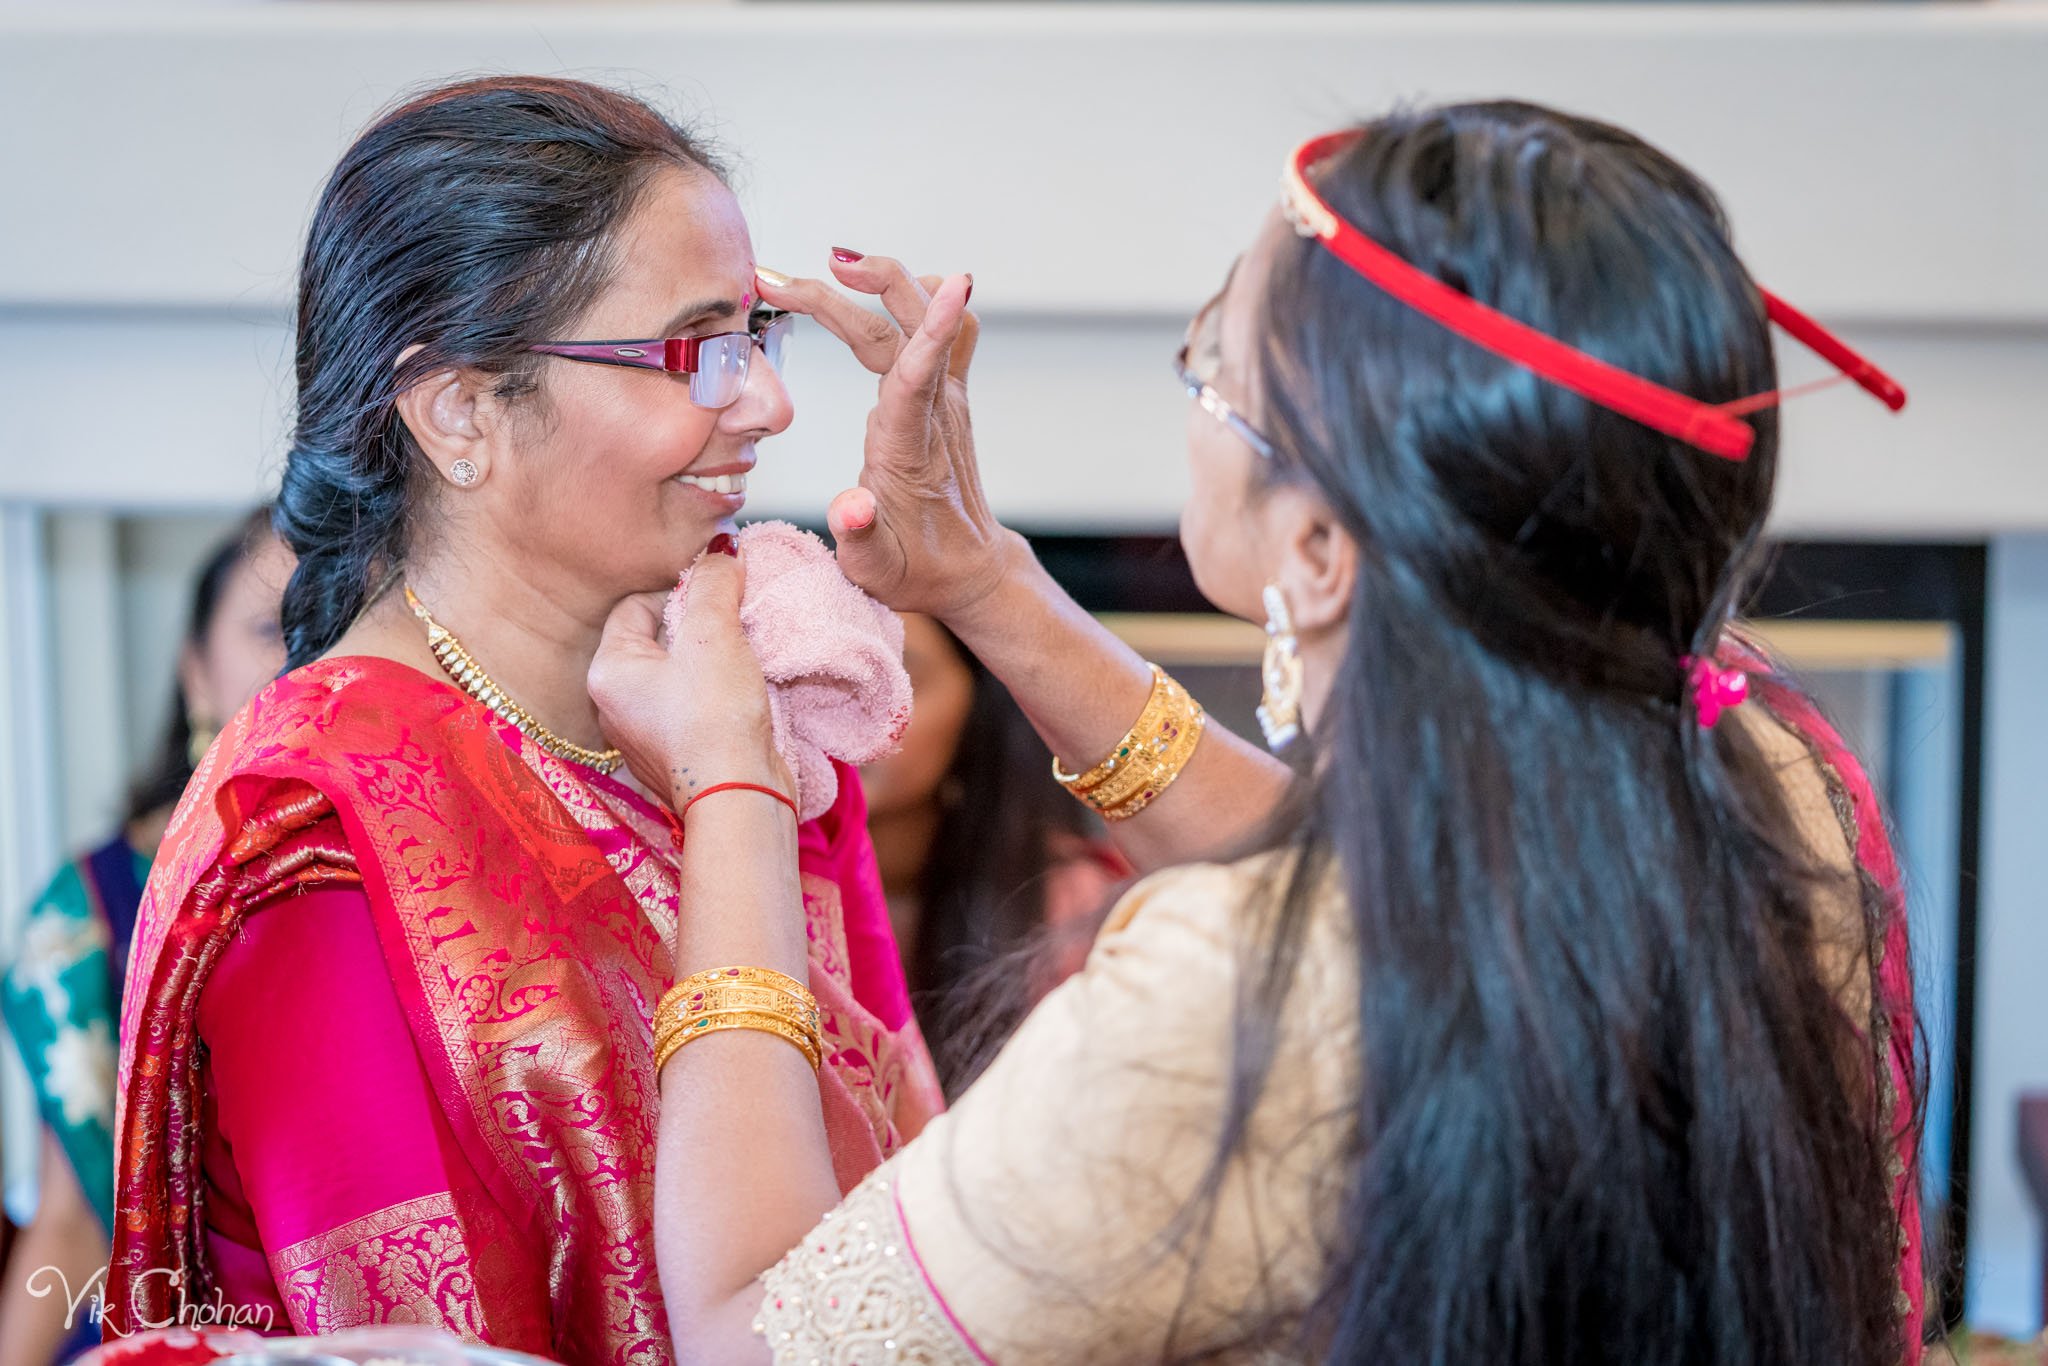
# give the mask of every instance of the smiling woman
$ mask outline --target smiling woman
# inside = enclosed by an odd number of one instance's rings
[[[793,410],[776,371],[784,325],[759,307],[748,226],[706,149],[639,101],[577,81],[501,77],[430,90],[381,118],[346,154],[325,189],[306,245],[298,312],[298,414],[276,520],[300,560],[282,609],[292,669],[226,726],[171,827],[141,915],[124,1024],[110,1333],[221,1305],[303,1334],[400,1319],[575,1363],[665,1362],[672,1352],[651,1244],[655,1003],[671,982],[680,829],[666,799],[619,767],[586,688],[606,617],[629,596],[660,590],[732,528],[759,440],[788,426]],[[788,844],[816,951],[807,981],[833,1044],[818,1114],[847,1189],[924,1124],[938,1093],[909,1012],[870,851],[858,775],[843,770],[838,803]],[[717,781],[788,782],[772,771],[712,774]]]

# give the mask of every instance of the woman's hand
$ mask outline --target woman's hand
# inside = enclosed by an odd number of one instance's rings
[[[971,276],[914,278],[899,262],[880,256],[843,261],[835,255],[832,272],[848,288],[880,297],[888,316],[876,315],[822,280],[760,276],[763,298],[776,307],[807,314],[845,342],[864,366],[879,376],[878,401],[868,419],[860,484],[835,498],[827,514],[842,569],[851,580],[892,608],[929,614],[951,624],[989,598],[1010,571],[1013,536],[999,525],[987,506],[976,463],[965,382],[978,334],[977,320],[967,309]]]
[[[774,745],[766,684],[759,662],[740,627],[739,614],[745,565],[734,551],[704,553],[691,569],[686,600],[670,647],[660,641],[666,595],[642,593],[622,601],[611,613],[589,672],[588,686],[608,742],[622,750],[634,775],[680,812],[694,794],[721,782],[760,783],[793,797],[796,784]]]

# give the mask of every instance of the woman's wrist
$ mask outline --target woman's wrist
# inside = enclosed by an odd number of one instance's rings
[[[728,781],[711,784],[698,790],[686,799],[676,808],[679,820],[686,822],[692,809],[705,800],[728,795],[754,795],[768,799],[787,811],[792,819],[801,819],[795,799],[776,786],[765,783],[746,781]]]
[[[800,869],[800,832],[793,814],[779,801],[755,791],[721,792],[697,804],[689,813],[681,844],[680,891],[685,912],[678,920],[673,947],[677,973],[734,966],[771,968],[802,979],[805,972],[807,937]]]
[[[1016,613],[1041,599],[1048,585],[1058,591],[1040,565],[1026,537],[1015,531],[1004,527],[989,574],[989,587],[940,617],[941,622],[971,650],[980,653],[975,643],[1016,624]]]
[[[680,819],[696,801],[708,795],[713,802],[742,798],[776,803],[793,812],[795,808],[794,783],[783,764],[776,762],[707,759],[699,755],[686,764],[671,765],[670,807]]]

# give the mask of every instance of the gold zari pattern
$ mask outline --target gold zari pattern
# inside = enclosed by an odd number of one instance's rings
[[[1067,772],[1055,756],[1052,767],[1055,778],[1090,808],[1111,822],[1130,818],[1146,808],[1173,783],[1198,746],[1207,721],[1201,706],[1173,679],[1154,664],[1152,690],[1137,722],[1100,763],[1080,775]]]

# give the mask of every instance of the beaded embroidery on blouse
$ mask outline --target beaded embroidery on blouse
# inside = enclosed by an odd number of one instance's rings
[[[955,1330],[911,1252],[885,1165],[867,1178],[761,1281],[767,1290],[752,1329],[768,1341],[776,1366],[859,1366],[882,1362],[913,1366],[976,1366],[984,1360]]]

